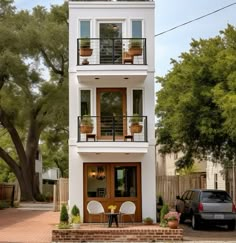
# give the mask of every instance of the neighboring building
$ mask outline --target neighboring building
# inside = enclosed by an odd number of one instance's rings
[[[103,205],[104,209],[108,212],[107,205],[114,204],[120,206],[122,202],[130,200],[136,204],[135,221],[141,222],[144,217],[156,217],[156,185],[155,162],[155,118],[154,114],[155,106],[154,50],[154,11],[155,5],[154,1],[143,0],[135,1],[109,0],[105,1],[93,0],[89,1],[81,0],[79,1],[69,1],[69,127],[70,131],[69,140],[69,206],[72,207],[75,203],[79,208],[84,222],[88,222],[87,203],[91,200],[99,200]],[[93,217],[93,222],[100,219]]]
[[[176,167],[175,164],[179,158],[180,159],[183,155],[183,153],[181,152],[173,153],[169,153],[163,154],[159,152],[159,147],[158,145],[156,151],[157,175],[160,176],[172,176],[180,174],[176,171]],[[191,174],[195,174],[197,173],[202,174],[206,173],[206,169],[207,165],[206,161],[196,161],[193,166],[191,170],[189,172],[193,173]]]

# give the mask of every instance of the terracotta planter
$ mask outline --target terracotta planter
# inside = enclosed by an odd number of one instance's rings
[[[130,48],[128,52],[129,54],[129,55],[133,56],[137,56],[142,55],[142,48]]]
[[[87,48],[80,48],[80,56],[91,56],[93,51],[93,49]]]
[[[177,229],[178,225],[179,225],[178,220],[170,220],[172,221],[168,221],[168,227],[172,229]]]
[[[85,125],[81,125],[80,128],[80,132],[83,133],[92,133],[93,129],[93,126]]]
[[[141,133],[142,131],[142,125],[138,124],[132,124],[130,127],[131,134],[136,133]]]
[[[146,225],[152,225],[153,223],[153,221],[149,220],[151,221],[147,220],[142,222]]]

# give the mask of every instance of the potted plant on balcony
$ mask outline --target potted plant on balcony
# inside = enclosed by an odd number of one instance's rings
[[[80,41],[80,56],[91,56],[93,51],[94,50],[90,48],[90,38],[81,38]]]
[[[131,124],[130,129],[131,134],[136,133],[140,133],[142,132],[142,128],[143,126],[139,123],[142,122],[142,117],[139,116],[139,114],[133,114],[133,115],[130,120]]]
[[[86,115],[84,115],[81,120],[80,127],[80,132],[83,133],[92,133],[93,129],[93,121],[91,117],[92,116]]]
[[[133,56],[137,56],[142,55],[142,40],[140,39],[131,39],[129,45],[129,52],[128,50],[129,55]]]

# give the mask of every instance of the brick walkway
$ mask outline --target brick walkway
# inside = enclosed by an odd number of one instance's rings
[[[50,243],[52,235],[52,230],[59,221],[59,212],[32,210],[25,210],[12,208],[14,209],[10,209],[0,210],[0,243]]]

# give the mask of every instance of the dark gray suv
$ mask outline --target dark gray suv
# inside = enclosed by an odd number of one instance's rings
[[[236,209],[233,203],[231,198],[226,191],[220,190],[207,190],[193,189],[185,192],[181,197],[179,196],[176,197],[176,211],[181,213],[180,221],[182,222],[186,219],[191,219],[192,223],[192,229],[198,229],[201,224],[204,223],[218,225],[227,225],[229,230],[235,230],[235,223]]]

